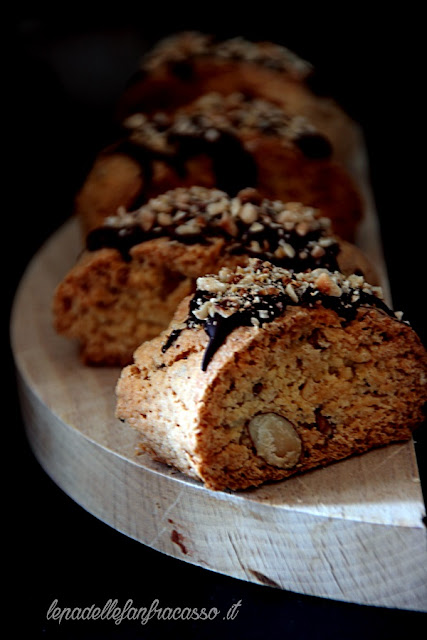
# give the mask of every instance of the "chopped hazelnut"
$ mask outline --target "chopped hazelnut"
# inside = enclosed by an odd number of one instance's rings
[[[301,236],[305,236],[308,232],[309,230],[309,226],[307,222],[305,221],[303,221],[298,223],[295,229],[296,229],[297,234]]]
[[[201,231],[201,227],[195,223],[196,222],[190,220],[190,221],[184,224],[180,225],[175,229],[175,233],[178,235],[196,235],[200,233]]]
[[[288,296],[295,302],[297,303],[299,300],[297,295],[293,286],[290,283],[286,285],[285,291]]]
[[[124,126],[127,128],[132,129],[137,128],[143,126],[146,121],[147,123],[147,119],[146,116],[140,113],[136,113],[126,118],[125,122],[124,120]]]
[[[173,220],[172,216],[168,213],[160,212],[157,217],[157,221],[162,227],[171,225]]]
[[[315,258],[319,258],[325,255],[325,250],[321,247],[318,245],[316,245],[311,251],[311,256]]]
[[[282,246],[284,252],[287,257],[291,258],[291,259],[295,257],[296,253],[296,252],[293,246],[283,241],[280,241],[280,246]]]
[[[324,272],[318,276],[315,284],[318,290],[323,294],[338,297],[340,297],[342,293],[341,289],[336,282],[334,282],[328,273]]]
[[[152,227],[154,223],[156,217],[153,211],[152,211],[148,209],[142,209],[140,215],[139,220],[142,227],[144,231],[149,231]]]
[[[217,201],[219,202],[213,202],[208,204],[206,210],[208,214],[214,216],[223,213],[225,209],[226,205],[221,201]]]
[[[238,234],[238,228],[235,222],[229,214],[225,213],[223,213],[222,217],[219,223],[219,226],[223,229],[230,235],[235,238]]]
[[[256,222],[258,218],[258,212],[256,207],[252,203],[248,202],[244,204],[240,210],[239,217],[240,215],[241,220],[247,224],[252,224]]]
[[[202,276],[197,279],[197,286],[199,290],[206,291],[210,293],[221,293],[227,290],[227,284],[222,282],[217,278],[209,276]]]
[[[239,199],[242,204],[249,203],[260,204],[262,200],[262,197],[258,190],[252,187],[248,187],[239,191],[238,196]]]
[[[236,197],[231,200],[230,210],[231,214],[233,217],[237,216],[240,212],[242,205],[240,200]]]
[[[264,230],[264,225],[259,222],[253,222],[249,228],[249,231],[255,233],[256,233],[260,232]]]

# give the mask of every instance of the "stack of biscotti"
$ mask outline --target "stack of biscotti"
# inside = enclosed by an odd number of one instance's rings
[[[251,257],[259,257],[297,271],[325,267],[347,273],[363,273],[372,284],[377,281],[376,272],[361,250],[332,234],[330,219],[320,214],[319,210],[294,202],[285,203],[264,198],[254,189],[248,188],[231,197],[223,191],[201,187],[179,187],[158,196],[136,210],[107,218],[102,226],[94,229],[87,235],[85,251],[56,288],[53,306],[55,327],[58,332],[80,344],[81,357],[86,364],[111,365],[128,365],[138,344],[159,334],[169,323],[179,302],[195,290],[197,278],[207,273],[216,273],[224,266],[233,267],[246,264]]]
[[[140,72],[128,86],[119,104],[120,134],[99,153],[76,198],[76,210],[86,244],[78,261],[58,285],[53,298],[54,327],[62,335],[77,342],[83,364],[124,367],[117,385],[117,417],[138,431],[143,450],[215,490],[240,490],[301,473],[392,442],[407,440],[422,421],[427,394],[427,353],[409,324],[385,303],[375,268],[355,243],[365,204],[350,169],[360,141],[357,128],[333,100],[318,97],[310,88],[311,66],[284,47],[237,38],[222,41],[194,32],[178,34],[161,42],[145,57]]]
[[[362,276],[348,276],[322,268],[298,273],[252,258],[246,267],[224,268],[217,274],[198,278],[196,292],[181,303],[170,326],[161,335],[137,348],[133,363],[123,370],[117,385],[117,417],[138,431],[142,448],[157,460],[173,466],[213,490],[240,490],[308,471],[389,443],[408,440],[414,430],[424,419],[423,408],[427,400],[427,352],[410,326],[384,304],[380,288],[369,285]]]

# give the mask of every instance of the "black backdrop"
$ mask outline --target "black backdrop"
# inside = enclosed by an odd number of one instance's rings
[[[313,62],[335,96],[363,127],[368,149],[374,195],[379,215],[395,308],[403,310],[425,342],[426,336],[424,301],[426,294],[424,259],[424,124],[422,104],[424,52],[420,33],[421,17],[406,4],[405,11],[376,13],[342,2],[338,10],[322,3],[291,8],[263,2],[261,7],[228,3],[149,7],[121,2],[111,8],[92,6],[52,9],[22,7],[13,18],[11,45],[5,59],[12,80],[5,82],[5,103],[9,113],[3,127],[13,143],[7,149],[6,165],[11,171],[3,190],[10,195],[3,221],[4,238],[12,253],[4,253],[8,311],[25,266],[43,241],[70,215],[74,195],[95,154],[108,136],[114,104],[144,50],[160,36],[182,29],[196,29],[221,35],[276,40]],[[52,483],[33,457],[26,442],[15,389],[12,358],[7,344],[7,388],[5,394],[5,462],[14,457],[11,469],[5,464],[4,491],[10,511],[3,528],[10,538],[3,551],[12,558],[12,571],[6,582],[13,614],[7,604],[8,618],[16,630],[27,631],[27,638],[154,638],[166,633],[188,638],[240,637],[245,638],[396,638],[415,629],[421,614],[341,603],[284,592],[231,579],[170,559],[121,535],[77,506]],[[163,606],[212,607],[224,609],[241,600],[240,611],[233,622],[127,624],[69,622],[61,625],[46,621],[46,611],[55,598],[63,607],[105,603],[109,598],[142,606],[158,598]],[[424,428],[416,437],[423,482],[426,439]]]

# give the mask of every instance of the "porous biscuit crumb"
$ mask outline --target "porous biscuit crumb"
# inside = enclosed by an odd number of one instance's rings
[[[427,352],[408,323],[399,320],[391,310],[383,309],[376,291],[357,276],[348,278],[324,272],[288,275],[281,282],[278,268],[259,264],[235,272],[224,268],[218,278],[208,278],[208,288],[215,289],[214,280],[226,286],[210,292],[216,311],[226,311],[225,321],[238,318],[250,302],[250,321],[234,323],[233,328],[220,342],[207,367],[200,367],[212,338],[206,330],[212,316],[208,315],[199,322],[191,311],[193,296],[182,302],[168,329],[155,339],[141,346],[135,353],[133,365],[123,370],[117,385],[117,416],[138,431],[143,449],[158,460],[175,467],[214,490],[240,490],[308,471],[393,442],[408,440],[413,430],[423,422],[427,390],[425,383],[427,368]],[[325,275],[342,290],[341,297],[322,293],[318,304],[304,304],[304,293],[297,304],[287,304],[280,314],[273,314],[266,318],[255,311],[263,299],[285,289],[290,282],[296,291],[316,292],[319,276],[323,287]],[[349,317],[344,299],[354,293],[360,303],[353,302]],[[328,301],[341,301],[341,308],[327,307]],[[165,341],[176,332],[170,346],[165,349]],[[193,306],[200,311],[200,301]]]

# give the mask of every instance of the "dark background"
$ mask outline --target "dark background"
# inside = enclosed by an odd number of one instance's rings
[[[115,103],[144,51],[161,36],[182,29],[195,29],[227,36],[241,35],[254,39],[269,39],[284,44],[313,63],[336,98],[363,127],[369,155],[372,185],[380,220],[395,309],[401,309],[426,343],[424,240],[425,128],[422,99],[425,57],[421,33],[422,17],[405,3],[405,10],[376,13],[341,2],[340,10],[321,3],[293,8],[263,2],[261,6],[241,4],[160,5],[153,7],[119,2],[110,9],[88,3],[82,8],[60,4],[60,10],[21,5],[12,20],[10,45],[4,60],[12,78],[4,80],[6,116],[3,126],[12,143],[7,149],[5,191],[10,197],[3,215],[3,235],[12,252],[4,254],[8,312],[23,271],[36,250],[71,213],[74,195],[95,155],[108,137]],[[28,638],[154,638],[166,633],[188,638],[314,638],[318,639],[397,638],[415,631],[422,614],[342,603],[284,592],[231,579],[171,559],[121,535],[80,508],[52,483],[33,457],[25,438],[15,389],[12,358],[7,344],[7,387],[5,393],[5,494],[10,511],[3,527],[10,540],[4,547],[4,554],[12,559],[12,571],[6,582],[10,603],[6,609],[9,621]],[[56,597],[63,606],[86,606],[117,598],[122,606],[130,597],[138,607],[159,598],[161,605],[227,608],[239,600],[243,601],[235,622],[187,623],[112,624],[96,622],[45,623],[46,611]],[[423,464],[426,453],[425,427],[416,436],[424,490],[426,486]]]

